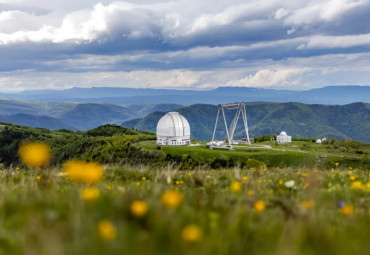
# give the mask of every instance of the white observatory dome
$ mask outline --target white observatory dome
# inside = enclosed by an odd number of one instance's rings
[[[190,126],[187,120],[181,115],[177,112],[169,112],[159,120],[156,130],[157,140],[157,144],[162,145],[181,145],[190,144]]]
[[[280,136],[287,136],[287,133],[284,131],[283,130],[280,134]]]

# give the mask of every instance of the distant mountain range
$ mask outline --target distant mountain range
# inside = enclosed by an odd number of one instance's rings
[[[269,134],[278,134],[283,130],[294,137],[304,137],[348,139],[352,139],[364,142],[370,143],[370,104],[362,103],[356,103],[345,105],[311,105],[299,103],[270,103],[256,102],[246,104],[249,129],[251,137]],[[191,127],[191,133],[192,137],[200,140],[206,140],[211,139],[217,112],[217,106],[211,105],[197,104],[175,110],[184,116],[188,120]],[[127,121],[123,123],[123,126],[136,128],[140,130],[155,131],[158,120],[166,113],[164,112],[153,112],[144,118]],[[217,140],[226,138],[224,123],[219,119]],[[229,124],[234,115],[233,111],[226,111],[226,117]],[[246,137],[242,133],[241,125],[239,125],[236,131],[236,137]]]
[[[88,130],[107,123],[117,123],[121,124],[123,121],[145,116],[150,113],[156,111],[169,111],[183,106],[176,104],[126,105],[116,105],[108,104],[86,103],[56,102],[50,102],[23,100],[4,98],[0,98],[0,122],[6,122],[33,127],[39,127],[51,129],[60,129],[62,128],[74,130]]]
[[[262,101],[271,102],[298,102],[310,104],[337,104],[342,105],[357,102],[361,102],[370,103],[370,86],[330,86],[321,88],[302,91],[290,90],[281,90],[239,87],[220,87],[216,89],[207,91],[187,90],[151,89],[121,88],[98,87],[88,88],[75,88],[63,90],[26,91],[18,93],[6,94],[0,94],[0,97],[27,100],[37,100],[51,102],[64,102],[66,101],[96,103],[121,104],[179,104],[183,105],[202,104],[214,104],[227,103],[239,101],[248,102]]]

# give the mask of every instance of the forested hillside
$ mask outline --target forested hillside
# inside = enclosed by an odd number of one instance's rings
[[[269,134],[278,134],[283,130],[294,137],[316,137],[320,138],[324,137],[342,139],[352,139],[364,142],[370,142],[370,104],[361,103],[357,103],[345,105],[310,105],[298,103],[274,103],[256,102],[246,104],[249,129],[251,137]],[[217,112],[217,106],[198,104],[178,109],[177,111],[183,115],[190,123],[192,137],[201,140],[206,140],[211,139]],[[132,127],[142,130],[155,131],[157,122],[166,113],[162,112],[155,112],[142,119],[131,120],[123,123],[123,126]],[[224,139],[225,135],[223,122],[220,120],[218,126],[218,139]],[[234,111],[226,111],[228,123],[230,123],[234,115]],[[235,135],[241,137],[242,128],[240,124]]]

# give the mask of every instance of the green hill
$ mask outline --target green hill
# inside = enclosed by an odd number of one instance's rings
[[[246,104],[249,129],[251,137],[269,134],[278,134],[283,130],[294,137],[316,137],[320,138],[324,137],[342,139],[352,139],[364,142],[370,142],[370,104],[362,103],[356,103],[345,105],[312,105],[297,103],[275,103],[255,102]],[[201,140],[206,140],[211,139],[217,112],[217,106],[198,104],[182,108],[176,110],[184,116],[188,120],[191,127],[192,137]],[[123,126],[133,128],[155,132],[157,121],[166,113],[162,112],[154,112],[144,118],[127,121],[123,123]],[[217,139],[224,139],[225,135],[223,123],[219,120],[218,129],[218,135]],[[236,137],[242,137],[242,128],[239,123],[236,133]],[[227,110],[226,115],[229,124],[230,123],[234,113]]]

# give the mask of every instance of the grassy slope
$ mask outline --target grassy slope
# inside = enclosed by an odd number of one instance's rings
[[[87,185],[70,183],[67,177],[58,175],[60,170],[42,171],[21,169],[0,172],[0,190],[2,194],[0,201],[0,233],[1,237],[0,250],[1,254],[158,254],[203,254],[249,254],[254,255],[277,254],[307,255],[311,254],[328,255],[369,254],[370,250],[369,241],[370,210],[369,190],[363,189],[356,190],[351,188],[350,176],[355,176],[363,183],[369,182],[368,173],[355,168],[352,174],[340,165],[334,173],[327,171],[317,172],[305,170],[305,178],[301,169],[269,169],[265,171],[237,170],[204,171],[192,172],[190,177],[187,171],[173,171],[167,168],[153,171],[123,167],[108,167],[102,182],[95,186],[101,194],[96,201],[84,201],[80,194]],[[169,209],[161,204],[161,196],[165,190],[177,189],[185,198],[177,209]],[[116,239],[105,242],[99,235],[97,225],[102,219],[111,221],[117,233]],[[198,243],[186,243],[182,238],[182,231],[188,224],[195,224],[202,230],[203,236]],[[130,204],[136,200],[143,200],[148,206],[148,212],[143,218],[136,218],[130,211]],[[337,206],[338,201],[354,206],[353,215],[345,216]],[[253,204],[258,200],[263,200],[267,207],[265,211],[258,213],[253,210]],[[242,190],[238,193],[233,193],[229,188],[232,181],[242,181]],[[290,189],[279,183],[280,179],[284,182],[291,180],[295,181],[294,189]],[[312,200],[313,208],[305,208],[301,203]],[[35,179],[37,175],[41,176],[40,180]],[[178,185],[175,181],[183,181]],[[144,175],[147,180],[142,182]],[[242,177],[248,178],[245,182]]]

